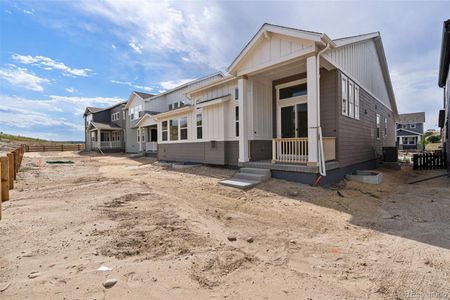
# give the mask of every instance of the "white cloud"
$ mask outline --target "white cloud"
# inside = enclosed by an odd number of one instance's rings
[[[12,13],[11,11],[6,9],[5,11],[4,9],[5,13],[9,14],[13,14]]]
[[[23,10],[24,13],[29,15],[33,15],[34,17],[34,10],[30,11],[31,10]]]
[[[116,49],[116,46],[113,44],[111,44],[111,47],[114,49]]]
[[[13,65],[9,65],[9,68],[4,68],[0,69],[0,77],[6,80],[12,85],[25,88],[33,91],[42,92],[44,89],[43,84],[51,82],[47,79],[39,77],[31,73],[25,68],[20,68]]]
[[[160,86],[164,89],[169,90],[177,87],[187,83],[194,80],[195,79],[183,79],[179,80],[173,80],[160,82]]]
[[[75,89],[73,88],[66,88],[66,91],[70,93],[74,93]]]
[[[81,69],[76,69],[69,67],[63,63],[47,57],[43,56],[34,56],[28,55],[12,54],[12,58],[16,61],[23,64],[27,64],[37,66],[45,70],[53,70],[53,69],[61,71],[63,75],[68,76],[75,76],[86,77],[90,76],[92,70],[87,68]]]
[[[144,52],[166,54],[170,51],[179,54],[186,59],[200,64],[204,64],[213,68],[222,68],[228,64],[225,51],[230,47],[229,42],[225,43],[226,37],[220,34],[219,29],[228,22],[221,14],[221,6],[211,2],[189,2],[189,6],[181,2],[135,0],[135,1],[106,0],[101,2],[83,1],[78,5],[87,13],[105,18],[124,29],[122,32],[116,31],[117,36],[126,42],[137,53],[141,54]]]
[[[135,42],[129,42],[129,45],[136,53],[141,54],[142,54],[142,46],[139,45]]]
[[[139,85],[133,84],[131,82],[125,81],[110,80],[111,83],[113,83],[117,84],[130,86],[130,87],[143,90],[149,92],[153,90],[153,88],[151,87]]]

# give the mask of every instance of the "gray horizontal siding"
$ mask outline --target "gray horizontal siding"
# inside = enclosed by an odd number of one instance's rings
[[[395,125],[393,112],[379,102],[360,86],[360,120],[350,118],[341,114],[342,109],[341,92],[338,93],[338,108],[336,113],[337,117],[337,158],[341,167],[347,166],[375,159],[382,156],[382,146],[395,146]],[[376,137],[376,114],[380,114],[380,125],[381,133],[379,141]],[[384,136],[384,118],[388,118],[388,136]],[[338,80],[339,91],[341,91],[341,79]]]

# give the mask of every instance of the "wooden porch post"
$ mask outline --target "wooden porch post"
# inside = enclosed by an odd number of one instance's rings
[[[8,153],[7,155],[9,163],[9,188],[10,190],[14,188],[14,154],[12,153]]]
[[[316,56],[311,56],[307,58],[307,101],[308,133],[308,166],[318,166],[318,120],[317,113],[318,108],[317,101],[317,80],[316,67],[317,61]]]
[[[8,157],[0,157],[0,171],[1,177],[0,175],[1,181],[1,201],[5,201],[9,200],[9,161]]]
[[[101,130],[99,129],[97,129],[97,148],[100,149],[101,149]]]
[[[244,76],[238,79],[238,91],[239,95],[238,96],[239,109],[239,162],[249,162],[249,151],[247,115],[248,102],[247,91],[247,77]]]

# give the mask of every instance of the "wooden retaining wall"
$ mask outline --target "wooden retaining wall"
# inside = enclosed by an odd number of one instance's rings
[[[12,151],[4,156],[0,157],[0,217],[0,221],[2,217],[2,211],[1,206],[2,202],[10,200],[10,195],[9,191],[14,188],[14,182],[17,178],[17,173],[20,168],[23,158],[25,152],[25,148],[26,147],[22,146]]]

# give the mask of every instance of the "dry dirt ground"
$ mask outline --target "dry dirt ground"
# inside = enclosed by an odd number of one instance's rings
[[[406,182],[439,173],[434,171],[423,172],[383,170],[385,178],[383,185],[373,186],[346,181],[337,188],[319,188],[273,179],[247,192],[219,185],[218,180],[231,176],[234,171],[222,168],[200,167],[182,171],[165,168],[148,158],[133,158],[116,155],[102,157],[65,153],[27,153],[11,200],[3,203],[3,218],[0,222],[0,299],[304,299],[450,299],[450,178],[444,177],[413,185]],[[50,165],[45,162],[53,159],[71,159],[74,165]],[[112,278],[119,280],[115,286],[106,290],[101,283]],[[97,270],[102,264],[113,271],[102,272]]]

